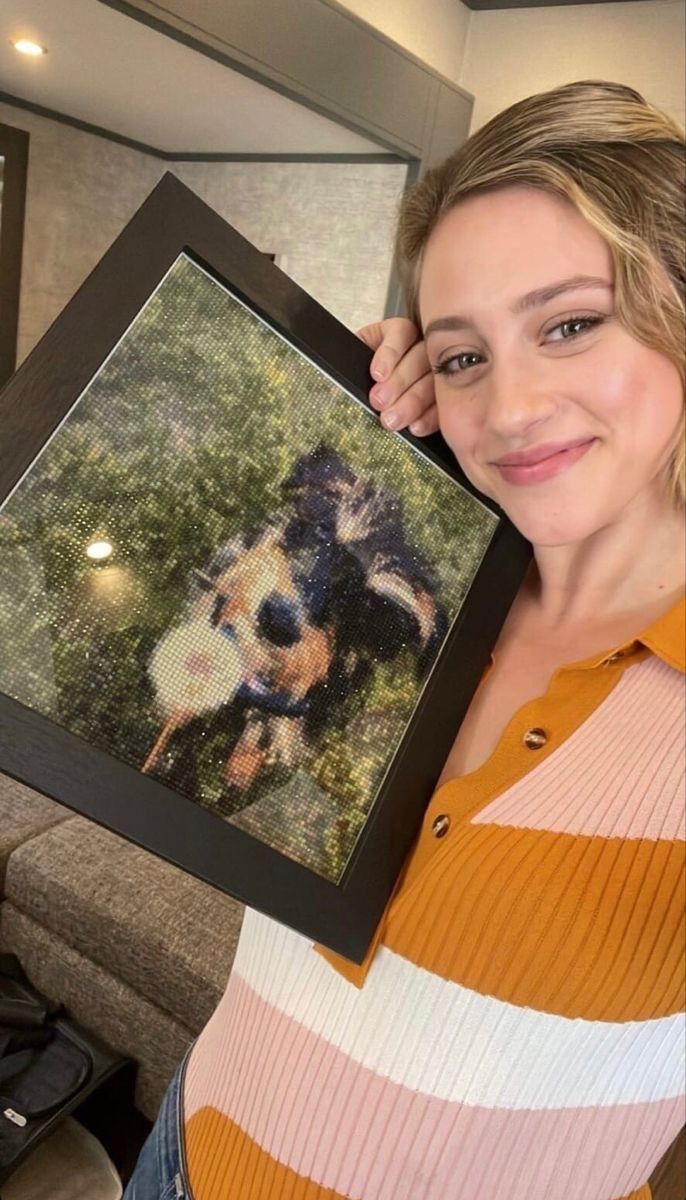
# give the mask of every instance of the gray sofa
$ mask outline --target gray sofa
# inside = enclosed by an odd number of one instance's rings
[[[226,896],[63,807],[0,774],[0,950],[16,953],[35,985],[68,1008],[72,1015],[113,1047],[138,1061],[136,1105],[151,1120],[174,1068],[215,1007],[228,978],[242,918],[241,906]]]

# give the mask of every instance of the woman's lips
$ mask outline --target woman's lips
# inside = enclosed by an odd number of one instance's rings
[[[520,486],[542,483],[562,473],[581,459],[594,443],[595,439],[591,439],[559,445],[540,446],[524,452],[518,452],[505,456],[494,464],[498,469],[506,482]]]

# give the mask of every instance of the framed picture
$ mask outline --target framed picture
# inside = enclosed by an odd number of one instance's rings
[[[360,962],[417,831],[423,811],[528,561],[529,548],[491,503],[472,490],[438,436],[425,441],[383,430],[367,402],[370,354],[368,348],[170,174],[154,191],[6,388],[0,406],[0,769],[347,956]]]
[[[0,387],[9,377],[15,369],[23,237],[26,181],[29,134],[17,128],[0,123]]]

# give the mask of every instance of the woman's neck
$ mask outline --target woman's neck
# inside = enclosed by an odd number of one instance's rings
[[[534,564],[525,585],[523,598],[537,610],[537,618],[543,625],[558,632],[601,624],[644,618],[648,624],[674,603],[683,592],[686,579],[686,516],[683,508],[676,509],[668,500],[656,500],[622,516],[581,543],[559,546],[534,546]]]

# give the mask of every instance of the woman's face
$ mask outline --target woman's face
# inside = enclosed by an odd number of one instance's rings
[[[613,267],[608,245],[568,201],[532,188],[516,186],[466,199],[442,218],[426,245],[420,285],[420,309],[430,362],[435,373],[440,429],[469,479],[497,502],[532,543],[548,547],[582,541],[645,502],[665,504],[664,474],[680,428],[683,408],[682,386],[676,368],[666,357],[636,341],[613,315]]]

